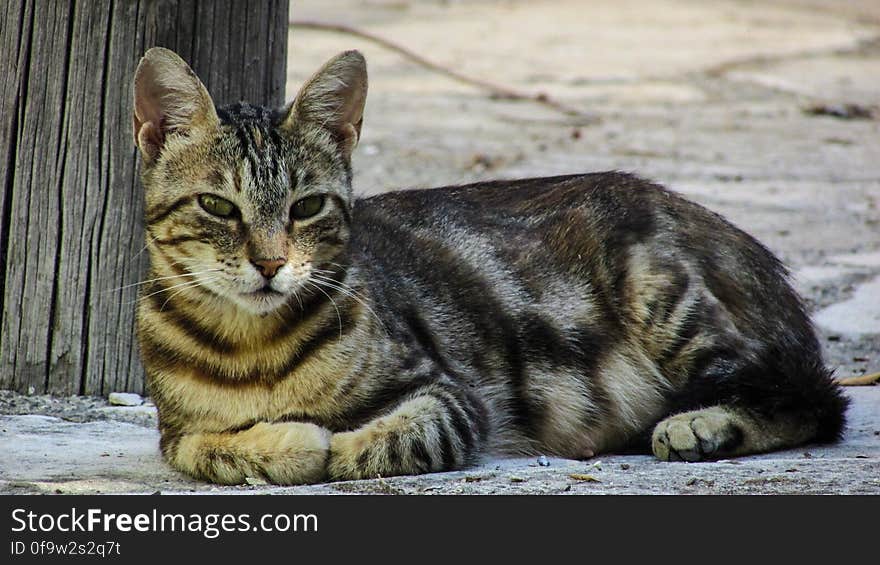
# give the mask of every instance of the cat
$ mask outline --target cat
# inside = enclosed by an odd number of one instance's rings
[[[138,308],[138,336],[149,391],[158,409],[161,452],[172,467],[199,479],[233,485],[255,476],[280,485],[459,470],[491,453],[588,458],[600,453],[637,449],[651,450],[662,461],[699,461],[738,456],[839,439],[845,426],[846,400],[825,365],[811,323],[779,260],[757,241],[712,212],[652,182],[617,171],[392,192],[362,199],[353,197],[351,155],[360,137],[367,86],[366,60],[356,50],[338,54],[304,84],[292,104],[278,111],[243,103],[217,108],[195,72],[171,50],[153,47],[144,55],[135,74],[134,131],[142,162],[147,241],[151,265]]]

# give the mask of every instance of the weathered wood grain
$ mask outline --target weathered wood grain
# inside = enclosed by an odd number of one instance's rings
[[[0,47],[0,179],[0,299],[3,303],[0,330],[0,388],[66,394],[107,394],[112,391],[143,392],[143,377],[134,337],[135,286],[146,264],[142,226],[142,201],[131,129],[132,77],[141,54],[153,44],[172,48],[190,62],[220,104],[244,99],[274,105],[283,104],[286,69],[288,2],[284,0],[247,1],[243,0],[26,0],[4,2]]]

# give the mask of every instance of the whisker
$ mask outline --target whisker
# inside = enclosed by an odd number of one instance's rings
[[[132,262],[147,249],[152,242],[156,240],[160,236],[153,236],[148,238],[145,244],[137,253],[133,255],[129,261],[129,265]]]
[[[290,301],[285,301],[284,305],[292,314],[295,313],[292,307],[289,302]],[[278,320],[280,321],[284,321],[283,317],[277,309],[274,313]]]
[[[313,286],[327,297],[330,301],[334,308],[338,319],[339,327],[339,332],[340,338],[342,338],[343,332],[342,322],[340,313],[338,308],[335,302],[330,295],[319,286],[311,281],[307,281],[307,284],[311,284]]]
[[[201,286],[205,283],[213,281],[217,277],[208,277],[194,281],[195,284],[181,288],[176,292],[169,296],[162,305],[159,310],[161,312],[171,299],[179,294],[184,291],[190,288],[195,288]]]
[[[161,258],[172,266],[177,266],[182,268],[186,270],[190,269],[192,265],[187,261],[176,260],[166,256],[164,256]]]
[[[292,294],[297,301],[302,312],[304,312],[304,307],[303,303],[298,294],[294,289],[291,294]],[[292,312],[292,307],[291,310]]]
[[[208,273],[220,271],[222,269],[210,269],[191,273],[186,273],[178,275],[164,276],[146,280],[103,291],[101,292],[106,293],[114,292],[133,287],[139,286],[163,280],[168,280],[177,278],[197,276]]]
[[[359,294],[351,287],[337,281],[332,281],[322,278],[319,276],[315,276],[315,280],[319,283],[327,287],[337,291],[347,296],[356,301],[369,311],[369,312],[382,328],[385,333],[389,333],[387,328],[382,320],[367,302],[367,297]],[[341,284],[344,286],[339,286]]]
[[[347,290],[356,296],[365,300],[367,299],[367,296],[362,294],[356,289],[344,282],[322,275],[318,274],[314,274],[314,278],[330,283],[335,284]]]
[[[158,294],[160,294],[163,292],[167,292],[181,287],[188,286],[197,286],[209,280],[214,280],[210,277],[205,279],[192,280],[177,284],[160,290],[138,298],[135,302],[139,302]],[[132,301],[127,304],[133,303]]]
[[[350,285],[342,281],[337,280],[320,274],[316,274],[313,276],[317,279],[333,284],[340,286],[342,288],[347,290],[353,294],[363,299],[367,299],[367,296],[363,294],[356,289]]]
[[[284,319],[280,312],[280,309],[277,309],[270,312],[274,319],[275,319],[280,322],[284,322]],[[287,306],[289,310],[290,309],[290,305],[285,302],[285,306]]]

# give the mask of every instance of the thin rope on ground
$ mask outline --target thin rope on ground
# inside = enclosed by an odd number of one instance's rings
[[[577,117],[592,122],[598,121],[597,117],[579,109],[556,100],[543,92],[533,93],[523,91],[504,85],[466,75],[448,67],[427,59],[409,49],[380,36],[348,25],[335,23],[310,20],[290,20],[289,25],[295,28],[341,33],[355,36],[372,42],[397,53],[419,65],[444,75],[455,80],[478,88],[487,91],[491,98],[497,99],[529,101],[545,106],[569,116]]]

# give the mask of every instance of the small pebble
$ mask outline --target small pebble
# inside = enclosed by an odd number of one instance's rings
[[[268,482],[262,478],[250,477],[246,477],[245,481],[248,485],[255,486],[263,486],[268,484]]]
[[[871,119],[875,116],[876,108],[864,105],[851,103],[837,103],[835,104],[818,104],[807,107],[803,110],[806,114],[814,116],[829,116],[835,118],[847,120],[864,119]]]
[[[140,395],[133,393],[121,393],[115,392],[109,394],[108,400],[111,405],[120,406],[140,406],[144,402],[142,397]]]
[[[623,470],[628,470],[630,469],[630,465],[625,463],[623,464],[621,464],[620,467]]]
[[[544,467],[550,466],[550,463],[547,457],[543,455],[541,455],[537,460],[538,465]]]

